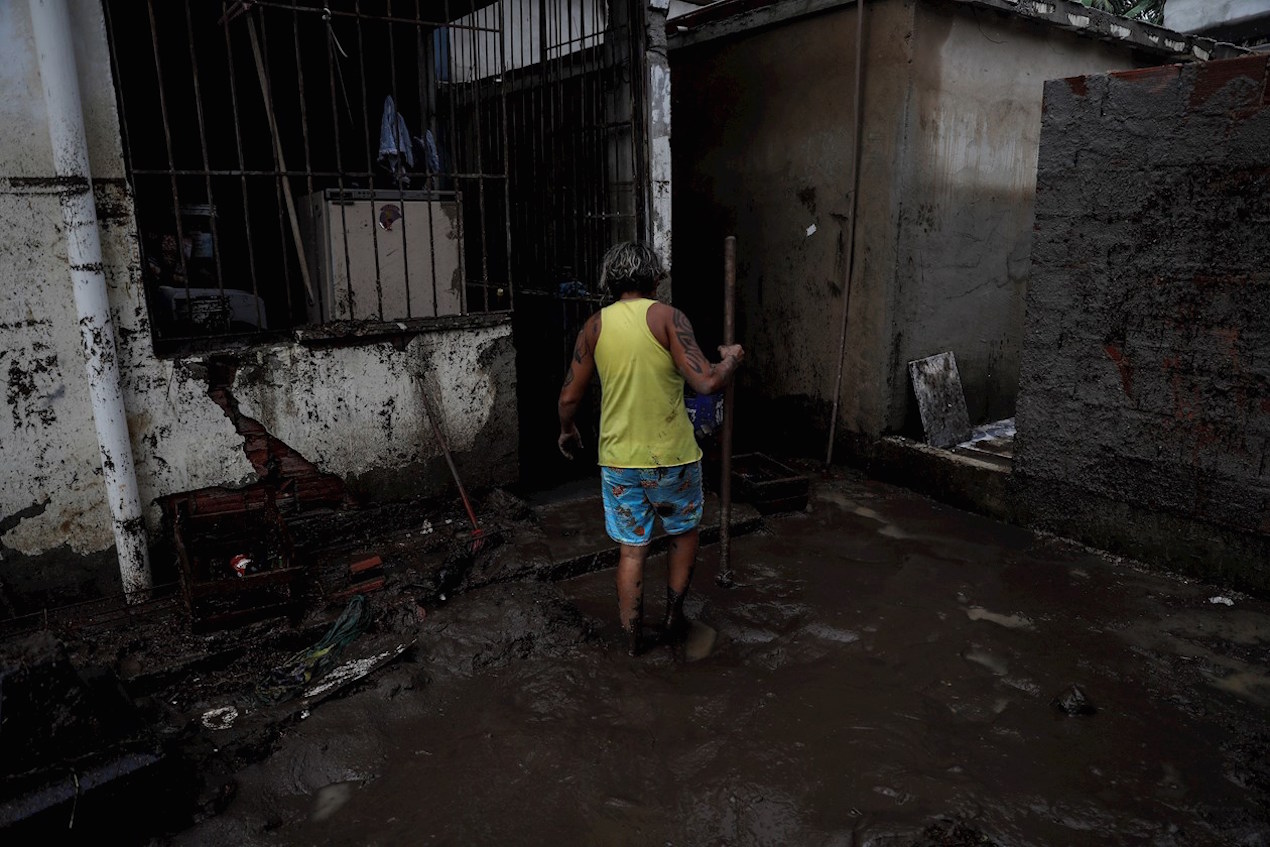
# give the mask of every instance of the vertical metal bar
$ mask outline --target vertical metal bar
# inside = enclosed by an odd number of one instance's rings
[[[129,175],[131,176],[133,169],[133,163],[130,136],[124,92],[125,88],[122,82],[122,71],[118,57],[116,41],[116,32],[112,14],[110,2],[103,2],[103,9],[104,18],[107,31],[113,78],[114,78],[118,102],[122,147]]]
[[[581,58],[582,68],[579,83],[579,104],[580,122],[578,140],[578,155],[583,174],[578,211],[582,232],[581,277],[587,285],[588,290],[594,290],[596,286],[592,285],[593,261],[592,227],[590,205],[593,194],[594,173],[587,173],[592,169],[588,151],[593,116],[589,118],[590,94],[592,83],[590,68],[591,51],[584,38]],[[580,7],[582,31],[587,33],[587,0],[582,0]],[[590,27],[595,28],[594,12]]]
[[[553,283],[559,283],[561,258],[566,255],[565,240],[566,227],[564,209],[565,192],[558,189],[564,173],[560,151],[556,145],[551,145],[551,155],[553,184],[558,190],[552,192],[553,253],[552,257]],[[561,11],[566,0],[547,0],[555,8],[555,19],[551,23],[553,46],[555,57],[549,61],[549,73],[552,79],[550,105],[550,126],[553,139],[559,133],[563,125],[562,114],[562,79],[563,57],[561,53]],[[571,343],[566,339],[565,347],[571,347]]]
[[[185,283],[186,299],[186,308],[192,325],[193,322],[192,299],[190,292],[190,280],[184,246],[184,236],[181,217],[179,196],[164,83],[158,43],[157,28],[153,4],[153,0],[147,0],[147,7],[160,107],[173,203],[174,220],[177,233],[177,244],[180,264]]]
[[[651,229],[648,215],[646,119],[647,109],[647,85],[644,63],[647,36],[645,22],[646,12],[643,2],[629,2],[630,24],[630,49],[628,60],[632,85],[632,142],[630,150],[632,162],[631,175],[633,181],[636,221],[635,232],[638,239],[651,241]]]
[[[340,124],[336,84],[339,50],[331,19],[326,17],[328,73],[333,126],[332,136],[336,166],[338,198],[336,204],[339,210],[345,273],[345,295],[349,319],[354,318],[354,299],[348,234],[343,160],[340,139]],[[326,219],[328,206],[325,196],[321,197],[323,226],[326,230],[321,236],[329,251],[329,241],[331,221]],[[335,318],[337,314],[336,304],[332,302],[329,314],[324,314],[323,318]],[[332,287],[331,295],[333,300],[339,297]],[[344,89],[341,72],[341,89]],[[348,108],[348,101],[346,96],[344,102]]]
[[[307,107],[299,32],[298,0],[292,0],[292,26],[297,78],[297,91],[301,120],[301,133],[303,142],[306,192],[305,199],[312,221],[316,224],[316,216],[312,216],[312,206],[314,193],[313,174],[307,118]],[[317,314],[320,318],[325,308],[325,279],[327,274],[326,261],[321,261],[317,270],[316,297]],[[309,236],[316,239],[316,225]]]
[[[393,136],[397,147],[399,166],[404,170],[402,142],[398,128],[401,124],[400,113],[400,100],[398,91],[395,58],[395,44],[394,23],[384,22],[387,33],[391,92],[394,104]],[[407,220],[407,205],[402,182],[394,175],[394,181],[397,185],[401,217],[400,235],[402,258],[402,269],[406,314],[407,318],[413,317],[411,306],[410,277],[408,259]],[[386,15],[392,17],[392,0],[386,0]],[[407,131],[404,142],[408,150],[412,143]]]
[[[616,148],[612,140],[611,109],[609,89],[617,87],[617,83],[609,81],[621,74],[614,74],[616,43],[620,30],[612,14],[611,6],[606,4],[606,44],[599,56],[599,84],[596,95],[596,100],[600,110],[597,132],[596,146],[597,162],[602,177],[599,181],[600,193],[598,210],[600,215],[597,228],[604,242],[612,243],[614,234],[611,230],[613,223],[613,165],[610,159]]]
[[[116,30],[111,10],[111,3],[103,3],[104,20],[107,30],[112,70],[117,96],[121,134],[121,141],[126,167],[126,172],[131,184],[134,201],[134,224],[136,219],[135,212],[135,200],[137,193],[135,166],[132,154],[131,139],[128,121],[128,112],[125,95],[125,87],[122,83],[122,69],[118,58]],[[150,284],[143,282],[142,288],[151,322],[152,332],[155,328],[154,317],[157,313]],[[144,238],[139,238],[140,250],[143,266],[147,260],[147,250]]]
[[[365,52],[360,2],[354,2],[354,8],[357,30],[359,75],[361,92],[363,124],[363,134],[366,144],[366,153],[367,169],[365,173],[370,191],[370,225],[374,255],[375,277],[379,319],[385,320],[383,308],[383,288],[379,256],[377,228],[378,222],[374,185],[374,168],[375,158],[372,154],[372,146],[368,113],[368,105],[366,85]]]
[[[546,118],[548,111],[549,98],[548,63],[549,59],[548,16],[547,0],[538,0],[539,15],[538,28],[539,37],[538,52],[538,67],[536,93],[536,142],[534,146],[535,151],[543,151],[542,155],[536,157],[541,165],[536,174],[535,196],[543,198],[543,206],[549,209],[550,195],[548,188],[552,182],[549,168],[551,160]],[[545,211],[537,216],[540,233],[538,241],[541,246],[537,270],[544,277],[548,277],[551,253],[550,236],[550,214]],[[546,287],[550,287],[549,277],[546,281]]]
[[[590,64],[587,98],[591,113],[590,121],[587,130],[587,154],[591,177],[588,181],[590,213],[588,220],[589,236],[593,245],[590,270],[598,286],[600,263],[607,246],[600,216],[603,210],[604,178],[603,157],[599,155],[601,129],[604,119],[602,98],[603,64],[603,53],[606,48],[608,20],[607,12],[602,12],[600,0],[592,0],[593,27],[600,35],[589,58]],[[601,290],[599,296],[604,297],[606,293]]]
[[[480,233],[483,311],[489,312],[488,248],[486,230],[485,180],[483,166],[483,149],[484,139],[481,117],[481,84],[479,54],[477,46],[475,29],[468,29],[472,52],[473,82],[473,110],[475,121],[475,150],[478,197],[478,217]],[[469,0],[469,15],[474,22],[476,15],[475,0]]]
[[[505,238],[504,283],[507,291],[509,308],[514,308],[515,288],[512,272],[512,239],[510,178],[511,172],[509,134],[509,122],[507,92],[509,75],[506,49],[506,31],[507,16],[504,12],[504,5],[511,0],[501,0],[497,6],[499,13],[499,69],[500,91],[500,120],[502,140],[502,166],[504,198],[504,207],[503,211]]]
[[[593,82],[590,67],[593,55],[593,39],[591,35],[597,28],[598,16],[593,2],[591,6],[590,26],[588,30],[588,0],[579,0],[579,16],[581,40],[579,46],[579,58],[581,66],[578,82],[578,103],[579,125],[576,146],[580,170],[580,180],[577,213],[581,230],[580,262],[582,266],[581,277],[589,292],[599,293],[598,277],[592,275],[598,263],[591,206],[596,176],[593,163],[589,154],[591,125],[594,119],[590,93]],[[584,309],[589,314],[595,311],[596,304],[593,296]]]
[[[519,97],[521,121],[517,138],[518,161],[524,161],[524,170],[519,172],[518,184],[520,188],[518,200],[535,196],[537,184],[537,156],[532,153],[536,148],[533,143],[535,77],[537,72],[534,54],[533,0],[519,0],[522,15],[521,48],[521,83]],[[524,277],[528,284],[536,284],[535,275],[541,243],[533,230],[535,219],[527,207],[527,202],[519,202],[527,208],[522,211],[519,242],[524,252],[523,269]],[[525,156],[524,151],[531,151]]]
[[[254,19],[247,17],[248,33],[257,67],[262,99],[270,129],[276,173],[275,182],[275,206],[277,210],[279,230],[279,250],[282,261],[283,280],[289,326],[295,322],[295,316],[289,263],[287,259],[287,227],[284,203],[294,219],[294,205],[290,195],[282,146],[280,130],[273,108],[271,83],[268,71],[267,28],[262,17],[259,39]],[[297,254],[303,249],[301,237],[293,219],[293,237]],[[306,289],[310,287],[305,273]],[[304,262],[305,256],[299,256],[300,263]]]
[[[189,2],[186,0],[184,7],[198,129],[198,133],[204,170],[205,184],[213,245],[213,262],[215,269],[218,289],[223,299],[224,288],[218,227],[217,220],[218,216],[213,194],[210,172],[210,160],[205,131],[205,121],[198,68],[198,63],[194,43],[192,23]]]
[[[446,73],[447,97],[450,120],[447,135],[447,165],[454,190],[456,206],[456,226],[459,246],[458,263],[460,286],[460,311],[464,314],[468,314],[466,263],[466,245],[464,227],[464,208],[462,192],[458,179],[455,175],[458,171],[458,127],[456,115],[455,92],[457,83],[454,78],[457,65],[454,56],[455,39],[451,35],[451,28],[447,26],[445,30],[446,52]],[[442,0],[444,18],[448,25],[451,21],[450,0]]]
[[[431,96],[425,97],[425,85],[436,88],[436,57],[433,50],[424,50],[423,31],[420,22],[421,13],[420,0],[414,0],[416,40],[416,61],[418,65],[428,61],[428,73],[420,74],[419,89],[421,127],[426,138],[428,133],[433,132],[433,142],[436,143],[436,135],[433,131],[434,119],[429,104],[435,102],[435,92],[431,92]],[[428,191],[424,198],[427,205],[430,276],[432,295],[432,315],[439,315],[437,283],[434,202],[437,193],[433,185],[433,177],[430,173],[424,185]],[[428,168],[426,143],[424,149],[424,168]],[[437,31],[433,29],[430,34]]]
[[[568,141],[570,172],[570,202],[567,216],[571,226],[571,263],[574,279],[580,278],[580,264],[582,260],[582,242],[579,217],[579,159],[577,147],[581,124],[580,98],[570,96],[565,99],[570,106],[570,124],[568,130]],[[574,14],[575,2],[580,8],[582,0],[566,0],[568,16],[568,76],[570,89],[581,84],[577,69],[579,44],[574,40]]]
[[[246,174],[241,174],[240,179],[244,219],[244,230],[247,242],[248,261],[253,297],[256,307],[258,327],[264,322],[261,313],[261,299],[259,295],[253,237],[253,230],[251,225],[249,196]],[[229,27],[223,27],[226,52],[226,60],[228,69],[238,166],[240,170],[245,170],[245,161],[236,85],[236,74],[234,68],[234,58],[230,36]],[[222,0],[222,13],[228,13],[228,0]]]
[[[518,239],[521,223],[516,200],[521,189],[521,175],[517,166],[512,164],[512,151],[518,151],[521,144],[521,95],[511,79],[521,77],[516,67],[521,64],[521,53],[525,39],[523,35],[523,5],[520,0],[503,0],[509,10],[503,19],[503,37],[508,44],[503,63],[503,79],[507,85],[507,112],[504,117],[507,122],[507,140],[504,144],[503,159],[503,169],[507,184],[507,263],[508,292],[514,302],[516,295],[513,290],[512,279],[522,279]]]

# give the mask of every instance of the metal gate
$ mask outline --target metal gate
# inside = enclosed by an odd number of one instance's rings
[[[129,179],[133,189],[152,330],[159,352],[247,342],[308,326],[363,322],[435,321],[453,315],[519,309],[530,298],[529,318],[551,301],[551,332],[523,354],[524,368],[562,371],[570,326],[597,305],[596,267],[607,244],[646,231],[647,170],[644,139],[642,6],[601,0],[345,0],[321,5],[293,0],[242,2],[104,0]]]

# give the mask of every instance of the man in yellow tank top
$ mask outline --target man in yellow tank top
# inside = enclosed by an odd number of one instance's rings
[[[681,311],[654,300],[656,288],[665,275],[656,252],[642,243],[618,243],[604,256],[601,283],[617,301],[590,318],[579,334],[559,398],[559,450],[571,459],[570,445],[582,443],[573,419],[591,378],[598,374],[602,393],[599,456],[607,533],[622,546],[616,577],[620,620],[632,655],[639,653],[643,616],[642,577],[656,514],[670,538],[665,627],[669,638],[678,638],[684,631],[683,606],[695,563],[703,501],[699,448],[683,401],[684,382],[701,394],[715,393],[726,385],[745,356],[740,345],[720,346],[721,363],[711,364],[698,346],[691,324]]]

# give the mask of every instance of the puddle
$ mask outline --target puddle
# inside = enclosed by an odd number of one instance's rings
[[[1270,676],[1262,671],[1243,671],[1232,673],[1220,678],[1212,679],[1212,685],[1217,688],[1237,695],[1261,706],[1270,706]]]
[[[967,661],[982,666],[998,676],[1005,676],[1008,672],[1008,662],[980,648],[970,648],[961,655]]]
[[[315,796],[311,818],[315,822],[325,821],[337,813],[349,800],[352,796],[355,784],[346,782],[329,785],[319,789]]]
[[[692,621],[683,646],[684,656],[687,661],[698,661],[707,657],[713,652],[717,639],[717,634],[716,630],[698,621]]]
[[[1029,618],[1019,615],[1006,615],[990,611],[978,606],[970,606],[966,611],[968,618],[973,621],[988,621],[1007,628],[1016,629],[1031,629],[1033,625]]]

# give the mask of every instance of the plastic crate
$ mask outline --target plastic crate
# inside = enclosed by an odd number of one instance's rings
[[[809,494],[809,480],[799,473],[762,453],[749,453],[734,456],[732,460],[733,491],[738,499],[748,502],[762,515],[803,510],[807,506]]]
[[[242,625],[269,617],[296,614],[303,601],[305,569],[295,565],[290,534],[272,499],[253,502],[244,497],[242,508],[199,513],[194,498],[174,503],[173,533],[181,572],[182,588],[192,627],[197,632]],[[244,556],[251,561],[242,575],[231,564],[236,556]]]

